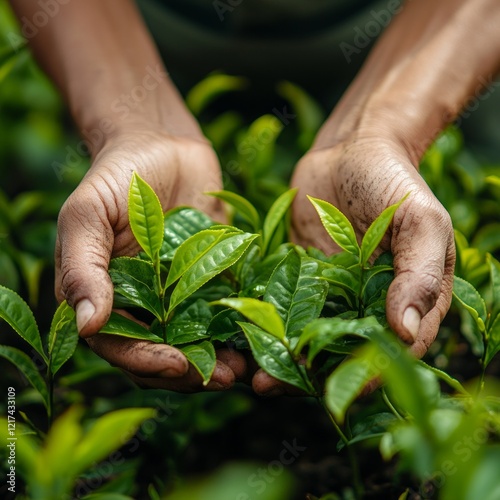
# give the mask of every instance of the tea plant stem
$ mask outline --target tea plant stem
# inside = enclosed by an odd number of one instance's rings
[[[49,365],[47,374],[48,392],[49,395],[48,400],[47,412],[48,428],[49,429],[51,428],[53,420],[53,414],[54,392],[54,382],[52,374],[50,369],[50,365]]]
[[[352,471],[352,479],[357,498],[362,498],[363,492],[363,485],[361,479],[358,463],[352,447],[349,446],[349,441],[336,421],[334,417],[327,406],[323,398],[317,397],[318,402],[323,408],[327,414],[332,424],[336,430],[341,440],[344,444],[347,450],[348,455]]]
[[[365,271],[364,265],[360,265],[360,279],[358,297],[358,317],[363,319],[364,315],[364,310],[363,295],[364,285],[363,287],[364,269]]]
[[[157,283],[158,289],[158,295],[162,309],[162,317],[160,323],[162,329],[163,339],[166,344],[168,342],[166,329],[167,319],[168,321],[167,311],[165,308],[164,300],[165,298],[165,287],[161,280],[161,264],[159,254],[155,256],[154,262],[154,266]]]
[[[395,417],[400,420],[403,421],[404,419],[394,406],[387,395],[386,391],[382,388],[381,390],[383,399],[386,404]]]

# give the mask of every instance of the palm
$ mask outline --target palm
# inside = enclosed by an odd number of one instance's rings
[[[294,234],[298,242],[306,246],[313,244],[331,252],[336,250],[321,226],[318,217],[303,195],[308,194],[329,201],[345,213],[360,238],[374,219],[387,207],[409,194],[408,198],[397,212],[389,232],[381,244],[381,249],[392,250],[396,277],[389,290],[387,300],[387,317],[394,330],[406,341],[413,344],[412,351],[419,356],[423,355],[436,336],[439,324],[448,309],[451,298],[454,260],[453,233],[449,216],[434,196],[409,160],[404,151],[391,144],[376,142],[343,144],[310,153],[299,163],[291,184],[298,186],[302,193],[294,206],[293,223]],[[412,317],[403,318],[408,307],[414,308],[422,320],[419,326]],[[419,331],[415,342],[407,327],[410,320]]]

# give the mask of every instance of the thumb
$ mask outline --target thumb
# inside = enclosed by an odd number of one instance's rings
[[[61,210],[58,221],[58,234],[56,243],[55,262],[56,266],[55,279],[55,289],[58,300],[66,299],[69,304],[75,308],[78,331],[82,337],[87,337],[98,332],[108,319],[111,311],[113,300],[113,287],[107,271],[114,240],[114,235],[106,214],[104,207],[97,207],[89,202],[86,196],[86,203],[79,202],[80,198],[76,192],[66,201]]]
[[[413,212],[420,215],[403,215],[403,219],[398,231],[393,235],[392,248],[394,256],[395,278],[389,287],[386,304],[388,322],[395,331],[405,342],[412,344],[411,351],[418,357],[422,356],[436,337],[440,323],[448,310],[451,301],[455,255],[451,222],[448,215],[444,210],[422,210]]]

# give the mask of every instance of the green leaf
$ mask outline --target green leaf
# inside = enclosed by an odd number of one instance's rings
[[[364,286],[363,284],[362,294],[364,305],[367,307],[380,298],[382,293],[387,292],[387,290],[394,277],[393,266],[377,265],[365,270],[363,273]]]
[[[285,328],[283,322],[274,305],[252,298],[226,298],[212,303],[211,305],[220,305],[232,308],[239,312],[262,329],[284,342],[285,339]]]
[[[208,332],[210,335],[210,340],[213,341],[225,342],[238,333],[241,332],[241,328],[237,322],[245,319],[238,312],[232,309],[226,309],[214,315],[212,320],[208,328]]]
[[[15,330],[17,334],[31,345],[47,364],[48,359],[43,349],[40,334],[33,313],[29,307],[17,293],[4,287],[0,286],[0,318],[2,318]]]
[[[373,360],[377,352],[374,346],[370,345],[361,349],[358,353],[359,357],[349,359],[339,366],[329,377],[326,382],[325,388],[326,392],[325,400],[326,404],[339,423],[343,422],[347,410],[369,381],[376,377],[379,373],[373,363]]]
[[[160,251],[160,261],[171,261],[178,247],[190,237],[203,230],[211,227],[214,223],[210,217],[199,210],[189,207],[177,207],[166,212],[164,218],[164,229],[163,242]]]
[[[484,363],[484,369],[488,365],[493,358],[500,350],[500,312],[494,319],[489,329],[487,334],[487,338],[486,353]]]
[[[372,344],[378,352],[375,359],[377,367],[380,371],[383,379],[387,384],[391,394],[395,397],[399,405],[414,418],[416,424],[424,433],[430,432],[428,416],[435,403],[430,396],[430,392],[434,393],[437,383],[432,373],[419,367],[416,360],[407,352],[407,348],[393,335],[383,332],[375,331],[370,336],[373,340]]]
[[[158,343],[163,342],[162,338],[154,334],[136,322],[115,312],[112,312],[106,324],[101,328],[100,333],[104,333],[137,339],[150,341]]]
[[[269,281],[264,297],[264,301],[274,305],[285,324],[286,337],[293,340],[298,335],[304,326],[319,316],[323,307],[329,287],[325,281],[317,277],[320,272],[320,262],[306,256],[300,257],[296,251],[292,249],[275,269]]]
[[[71,462],[71,467],[73,474],[78,475],[84,471],[93,464],[102,460],[113,451],[121,446],[129,440],[134,434],[142,422],[148,419],[155,417],[156,411],[151,408],[128,408],[118,410],[108,413],[96,420],[90,429],[83,437],[73,451]]]
[[[382,327],[374,317],[369,317],[350,320],[337,317],[331,318],[320,318],[308,324],[304,329],[294,350],[294,355],[299,355],[306,345],[310,344],[307,357],[307,365],[311,366],[313,360],[322,349],[336,340],[346,335],[353,335],[367,339],[374,331],[383,331]]]
[[[48,341],[49,367],[52,375],[55,375],[60,368],[70,359],[74,352],[78,343],[78,331],[76,326],[75,313],[73,309],[64,300],[59,306],[52,320]]]
[[[350,270],[338,265],[333,265],[323,270],[322,275],[327,281],[340,288],[355,296],[357,296],[360,286],[359,277],[357,276]]]
[[[238,150],[244,152],[237,157],[242,167],[242,174],[247,177],[248,190],[264,188],[263,184],[269,181],[269,174],[274,162],[276,142],[284,126],[275,114],[265,114],[257,118],[253,121],[245,132],[237,137],[238,146]]]
[[[305,91],[296,85],[285,81],[278,84],[277,88],[279,93],[292,104],[293,110],[297,115],[297,121],[300,132],[299,139],[299,144],[304,151],[308,150],[312,144],[317,132],[324,121],[325,116],[322,107]]]
[[[486,306],[484,301],[477,290],[468,282],[456,276],[455,275],[453,286],[453,295],[458,301],[469,313],[474,320],[480,332],[485,333],[485,324],[487,316]]]
[[[245,198],[233,192],[224,190],[216,192],[211,192],[205,193],[224,201],[232,206],[250,225],[256,234],[261,228],[261,224],[259,215],[255,207]]]
[[[166,327],[166,337],[168,344],[175,345],[198,341],[209,337],[207,330],[212,318],[212,312],[208,304],[205,300],[199,299],[193,303],[182,309],[178,308],[170,321]]]
[[[31,254],[26,252],[16,252],[15,257],[20,269],[28,289],[29,303],[33,305],[38,303],[40,283],[41,276],[45,263],[44,259],[38,258]]]
[[[79,422],[83,412],[81,407],[71,407],[55,420],[51,427],[43,446],[38,454],[35,467],[29,479],[32,490],[39,492],[39,498],[61,498],[68,493],[78,473],[74,469],[74,452],[82,437],[82,428]]]
[[[484,179],[487,183],[500,187],[500,177],[495,175],[489,175]]]
[[[311,202],[316,210],[325,229],[332,239],[339,247],[356,256],[360,256],[360,250],[353,227],[347,218],[339,209],[327,202],[319,199],[308,196],[308,198]]]
[[[31,385],[39,392],[42,397],[43,402],[46,408],[48,408],[48,404],[49,398],[47,385],[40,373],[39,369],[28,355],[16,348],[10,346],[0,345],[0,356],[8,360],[18,368],[23,374]]]
[[[251,323],[239,322],[250,345],[254,359],[265,372],[277,379],[299,388],[310,394],[314,393],[310,384],[307,381],[307,375],[303,367],[298,365],[284,345],[277,338]]]
[[[393,219],[395,213],[399,207],[407,197],[408,194],[397,203],[386,208],[373,222],[367,230],[364,236],[361,245],[360,256],[361,265],[365,266],[369,259],[380,243]]]
[[[214,229],[206,229],[192,236],[180,245],[174,256],[166,281],[165,288],[169,287],[173,283],[179,279],[182,275],[186,271],[221,240],[230,237],[224,229],[212,230]]]
[[[232,265],[243,255],[250,245],[258,236],[250,233],[230,233],[207,251],[188,268],[184,273],[177,284],[171,295],[169,309],[169,313],[179,304],[212,278]]]
[[[398,420],[393,413],[383,412],[365,417],[353,426],[351,432],[351,438],[348,444],[349,446],[356,443],[370,439],[382,437],[386,433],[388,428]],[[345,447],[345,445],[341,440],[337,446],[337,451],[339,451]]]
[[[204,341],[198,344],[194,344],[183,346],[179,348],[201,376],[203,380],[203,385],[206,386],[209,382],[216,365],[216,356],[214,346],[208,341]]]
[[[297,188],[295,188],[287,191],[280,196],[278,198],[271,207],[264,221],[262,233],[263,234],[262,251],[264,255],[267,253],[270,244],[279,225],[283,220],[295,197],[297,192]]]
[[[115,293],[126,298],[130,304],[147,310],[154,314],[156,318],[161,319],[163,312],[163,307],[155,289],[155,272],[152,264],[148,261],[136,258],[124,257],[119,257],[111,260],[108,272],[113,283]]]
[[[156,194],[150,186],[134,171],[130,185],[128,199],[129,223],[134,236],[141,247],[147,255],[153,261],[158,258],[163,241],[164,221],[163,211],[159,200]]]
[[[189,92],[186,98],[186,103],[190,110],[197,116],[217,97],[230,91],[241,90],[248,86],[248,81],[242,77],[229,75],[218,73],[214,73],[209,75],[194,86]]]
[[[460,382],[451,376],[447,373],[434,367],[429,365],[420,359],[417,363],[426,369],[432,372],[435,376],[443,381],[458,392],[466,396],[470,396],[469,392],[464,388]]]
[[[500,262],[496,259],[490,254],[487,254],[486,258],[490,269],[491,292],[492,294],[492,307],[490,313],[490,319],[495,319],[500,312]]]

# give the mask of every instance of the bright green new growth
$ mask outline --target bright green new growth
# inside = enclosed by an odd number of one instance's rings
[[[228,203],[257,234],[243,232],[235,227],[211,224],[190,208],[186,231],[179,211],[167,213],[164,218],[157,197],[147,184],[134,172],[130,186],[129,217],[133,233],[144,251],[140,258],[120,257],[111,262],[109,272],[115,287],[115,306],[147,310],[151,317],[149,330],[114,312],[101,332],[176,345],[185,354],[207,385],[215,366],[215,346],[222,341],[241,341],[244,337],[258,364],[271,375],[317,397],[322,391],[313,369],[313,360],[322,353],[347,354],[353,350],[339,344],[344,337],[367,339],[367,332],[383,328],[375,318],[383,321],[384,294],[392,275],[391,263],[381,262],[371,267],[367,262],[383,237],[401,201],[385,210],[369,228],[360,246],[350,223],[338,209],[321,200],[310,198],[327,232],[339,246],[348,252],[337,265],[336,258],[318,257],[290,243],[279,244],[277,229],[283,225],[296,193],[295,189],[283,193],[271,206],[265,218],[261,219],[255,207],[241,196],[225,191],[211,194]],[[339,313],[332,315],[325,307],[327,299],[338,303]],[[299,362],[302,356],[308,357],[306,366]],[[363,318],[369,310],[376,317]]]
[[[293,189],[280,195],[264,218],[244,197],[226,191],[210,193],[233,207],[233,217],[238,218],[255,233],[247,233],[233,226],[216,225],[195,209],[180,208],[165,214],[163,228],[158,225],[158,211],[148,190],[135,175],[133,182],[143,187],[134,200],[145,200],[149,208],[132,205],[130,217],[137,224],[134,233],[146,253],[138,258],[118,258],[111,261],[109,273],[115,286],[115,306],[146,310],[152,316],[149,330],[114,312],[103,332],[158,342],[168,342],[181,350],[200,375],[204,385],[208,384],[216,363],[215,350],[221,343],[228,342],[249,349],[259,366],[271,376],[316,399],[327,412],[341,439],[338,449],[365,440],[381,437],[381,453],[388,458],[399,452],[412,457],[416,448],[439,452],[440,429],[432,415],[441,414],[437,379],[441,380],[467,400],[471,397],[458,381],[438,369],[412,359],[392,333],[386,333],[385,298],[393,275],[392,258],[386,253],[372,259],[404,198],[386,209],[372,223],[359,244],[351,223],[337,208],[322,200],[310,198],[327,233],[343,252],[329,257],[314,248],[305,249],[285,241],[286,216],[296,193]],[[473,327],[484,348],[482,360],[484,370],[500,347],[500,264],[491,255],[488,260],[493,301],[491,308],[471,284],[459,278],[455,278],[454,297],[471,316]],[[369,383],[378,377],[387,382],[388,387],[382,398],[390,410],[373,415],[351,428],[347,418],[349,408]],[[453,416],[465,428],[469,428],[474,417],[455,412]],[[400,437],[401,433],[414,433],[413,446]],[[152,213],[154,224],[147,220],[146,212]],[[162,233],[162,242],[150,237]]]
[[[43,343],[36,321],[30,308],[19,295],[11,290],[0,286],[0,317],[4,319],[20,337],[28,343],[42,359],[46,367],[45,377],[33,360],[33,359],[17,348],[0,344],[0,356],[10,361],[22,372],[29,382],[39,394],[44,405],[50,422],[53,415],[53,405],[54,377],[59,370],[72,356],[77,346],[78,338],[74,311],[64,300],[59,306],[54,315],[48,336],[47,341]]]

